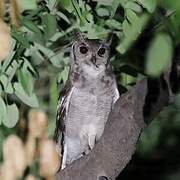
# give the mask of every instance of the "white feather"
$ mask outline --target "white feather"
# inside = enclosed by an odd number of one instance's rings
[[[118,99],[119,99],[120,95],[118,90],[116,86],[115,88],[115,94],[113,98],[113,104],[115,104]]]

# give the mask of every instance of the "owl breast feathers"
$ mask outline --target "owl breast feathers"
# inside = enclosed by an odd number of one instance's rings
[[[61,150],[63,156],[62,165],[62,169],[77,159],[88,153],[94,147],[95,143],[99,140],[102,135],[109,114],[112,109],[114,104],[119,97],[119,93],[117,87],[115,78],[111,67],[109,53],[110,55],[110,44],[107,42],[102,42],[99,40],[95,40],[85,39],[82,37],[75,41],[71,50],[71,65],[68,79],[67,81],[57,109],[57,118],[56,123],[55,138]]]

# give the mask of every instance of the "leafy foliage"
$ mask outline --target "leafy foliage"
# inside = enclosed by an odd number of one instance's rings
[[[55,108],[55,104],[58,94],[58,89],[57,83],[65,82],[68,74],[68,62],[67,47],[73,42],[73,32],[79,30],[89,38],[106,38],[110,32],[116,36],[115,46],[116,52],[112,58],[115,65],[115,69],[118,69],[126,64],[130,65],[138,71],[135,67],[139,66],[133,59],[140,59],[136,54],[141,53],[141,50],[135,50],[137,51],[133,58],[131,58],[132,48],[139,38],[143,37],[144,33],[149,33],[149,26],[153,25],[151,34],[154,39],[148,41],[151,42],[146,50],[147,56],[144,62],[146,69],[141,71],[155,77],[160,76],[171,60],[174,46],[179,42],[179,24],[177,20],[179,12],[179,8],[167,0],[159,3],[155,0],[124,0],[102,1],[86,3],[82,0],[76,1],[68,0],[62,1],[52,0],[42,0],[38,2],[32,0],[27,2],[18,1],[19,7],[22,13],[20,17],[15,17],[20,20],[21,27],[18,28],[12,24],[11,29],[13,39],[12,44],[12,50],[8,56],[1,65],[1,72],[0,76],[1,86],[1,94],[2,114],[7,114],[7,109],[11,104],[11,99],[15,95],[18,99],[15,98],[17,102],[22,102],[31,107],[38,107],[38,101],[37,94],[34,90],[34,84],[36,79],[43,74],[48,76],[44,69],[45,67],[49,67],[49,62],[53,67],[51,67],[52,81],[51,87],[49,91],[53,92],[51,99]],[[134,78],[143,77],[139,71],[133,78],[132,73],[122,72],[119,82],[125,87],[128,87],[128,84],[135,83]],[[13,127],[15,123],[8,122],[8,127]],[[168,14],[161,13],[160,8],[164,9]],[[6,15],[4,20],[9,21],[10,16]],[[54,68],[56,73],[52,73]],[[0,120],[3,121],[2,115]],[[17,117],[20,116],[16,113]],[[156,23],[151,23],[151,21]]]

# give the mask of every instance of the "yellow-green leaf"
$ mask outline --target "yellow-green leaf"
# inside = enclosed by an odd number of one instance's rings
[[[6,127],[10,128],[14,127],[17,123],[19,118],[19,112],[16,104],[15,103],[11,105],[7,105],[7,112],[5,118],[3,119],[3,123]]]
[[[151,76],[159,76],[168,66],[172,58],[173,52],[173,46],[172,41],[169,35],[164,33],[159,33],[161,34],[157,34],[151,43],[147,53],[146,66],[146,72]]]

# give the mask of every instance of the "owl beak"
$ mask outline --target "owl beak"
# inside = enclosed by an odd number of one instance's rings
[[[92,56],[91,61],[96,67],[98,67],[96,63],[96,56]]]

